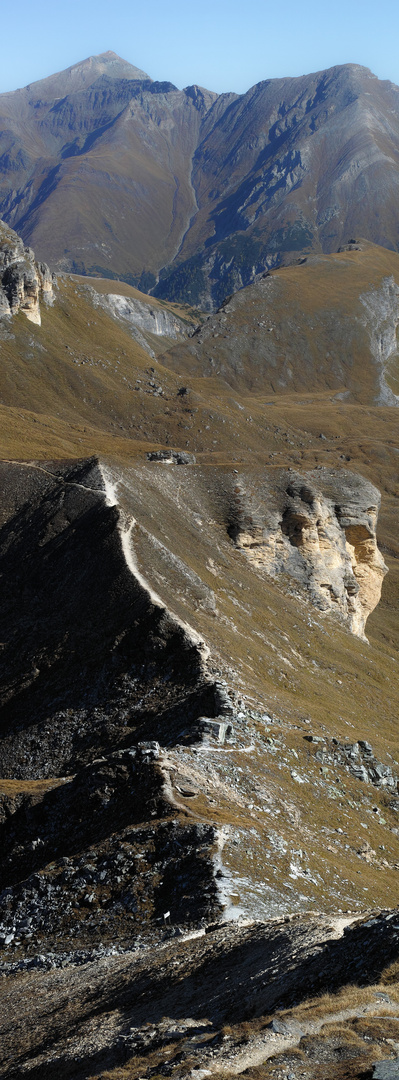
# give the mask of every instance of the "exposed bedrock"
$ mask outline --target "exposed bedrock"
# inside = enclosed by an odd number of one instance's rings
[[[160,306],[153,306],[149,303],[145,303],[135,298],[112,293],[103,295],[90,288],[94,306],[101,306],[112,315],[120,317],[128,323],[131,330],[170,338],[177,341],[187,337],[192,328],[186,324],[179,318]]]
[[[33,250],[25,246],[21,238],[0,219],[0,317],[13,315],[22,310],[30,322],[41,325],[40,304],[41,299],[48,303],[53,303],[53,275],[45,263],[36,262]]]
[[[170,921],[188,926],[218,917],[221,907],[213,861],[217,829],[207,822],[179,820],[165,788],[163,754],[151,758],[143,745],[104,756],[66,780],[52,781],[45,792],[35,785],[0,796],[0,879],[6,888],[0,895],[0,949],[23,938],[28,954],[60,945],[60,937],[79,948],[85,942],[130,942],[151,928],[156,934],[163,933],[165,912],[171,911]]]
[[[365,325],[369,334],[371,354],[377,366],[379,385],[379,395],[375,404],[384,405],[398,405],[399,399],[398,395],[394,393],[387,380],[392,373],[398,356],[397,331],[399,320],[399,290],[393,275],[382,280],[380,288],[375,288],[360,296],[361,302],[366,311]]]
[[[388,569],[377,547],[376,525],[380,501],[379,491],[360,476],[344,471],[335,471],[321,468],[301,476],[292,470],[277,472],[274,479],[268,477],[264,486],[252,491],[238,480],[234,493],[229,530],[231,536],[257,568],[274,577],[284,574],[306,590],[313,602],[322,610],[336,612],[356,635],[364,637],[366,620],[379,602],[383,578]]]
[[[201,714],[215,715],[215,693],[204,671],[204,657],[200,640],[172,616],[127,563],[119,509],[108,499],[99,465],[94,459],[77,463],[34,465],[0,464],[4,496],[0,537],[1,614],[0,691],[0,732],[3,775],[31,778],[75,772],[99,753],[110,752],[143,739],[157,738],[165,745],[175,742],[177,735]]]

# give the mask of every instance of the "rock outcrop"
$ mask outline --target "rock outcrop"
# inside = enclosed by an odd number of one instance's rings
[[[93,300],[105,308],[111,315],[120,317],[128,322],[132,329],[144,332],[178,341],[187,336],[192,328],[158,304],[152,305],[133,298],[120,295],[116,292],[104,295],[97,293],[93,290]]]
[[[398,357],[397,334],[397,329],[399,322],[399,288],[393,276],[385,277],[379,288],[374,288],[367,293],[359,297],[367,313],[365,323],[370,339],[370,351],[376,363],[379,378],[380,392],[377,403],[381,405],[399,405],[399,396],[393,392],[387,381],[387,376],[391,375]]]
[[[41,299],[51,304],[54,298],[54,278],[47,264],[36,261],[33,250],[25,246],[22,239],[0,219],[0,318],[6,316],[12,316],[20,310],[24,312],[28,320],[38,325],[41,325],[40,303]]]
[[[115,319],[120,320],[136,342],[154,359],[155,355],[153,349],[154,339],[161,338],[165,339],[164,344],[184,341],[193,332],[193,327],[189,321],[184,321],[165,307],[158,301],[153,302],[148,297],[148,303],[133,296],[129,296],[116,292],[102,292],[84,282],[84,287],[87,289],[95,307],[100,307]]]
[[[348,918],[328,919],[315,913],[249,925],[208,926],[201,936],[164,940],[162,948],[149,949],[89,948],[36,957],[10,966],[11,980],[2,996],[0,1077],[47,1077],[128,1076],[135,1080],[144,1076],[169,1076],[199,1080],[215,1076],[316,1078],[396,1077],[398,1012],[397,987],[385,982],[387,966],[395,964],[398,946],[397,910],[379,912],[359,924]],[[382,1059],[372,1073],[373,1060]]]
[[[354,634],[363,638],[366,621],[380,599],[383,578],[387,570],[376,543],[376,525],[380,499],[379,490],[359,476],[346,471],[336,471],[321,468],[303,476],[291,470],[278,472],[275,481],[269,476],[263,491],[249,492],[244,484],[236,484],[229,529],[231,537],[257,568],[274,577],[285,575],[305,590],[315,604],[323,611],[334,611],[344,620]]]

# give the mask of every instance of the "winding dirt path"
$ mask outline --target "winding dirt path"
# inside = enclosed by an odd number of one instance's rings
[[[285,1034],[279,1034],[271,1031],[262,1036],[257,1038],[249,1045],[232,1053],[230,1049],[226,1054],[211,1062],[203,1061],[203,1068],[193,1070],[191,1075],[194,1080],[200,1080],[200,1076],[206,1077],[216,1072],[229,1076],[238,1075],[248,1068],[257,1066],[275,1055],[298,1046],[301,1038],[305,1035],[318,1033],[325,1025],[368,1016],[378,1019],[382,1019],[388,1016],[399,1021],[399,1007],[397,1003],[387,1003],[381,1008],[381,1004],[370,1003],[362,1007],[350,1008],[327,1014],[319,1019],[302,1023],[295,1020],[287,1020],[287,1026],[291,1023],[297,1025],[297,1031]]]

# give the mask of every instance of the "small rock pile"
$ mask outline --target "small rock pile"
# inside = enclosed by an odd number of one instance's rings
[[[391,791],[397,791],[398,779],[393,773],[391,766],[384,764],[375,757],[372,746],[366,740],[359,740],[353,743],[349,742],[342,742],[336,738],[332,738],[331,743],[312,735],[307,735],[303,738],[309,742],[319,744],[314,757],[324,765],[331,764],[344,766],[355,778],[378,788],[386,788]]]

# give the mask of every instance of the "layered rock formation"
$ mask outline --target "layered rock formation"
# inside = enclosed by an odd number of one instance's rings
[[[273,577],[286,575],[306,590],[315,604],[322,610],[336,612],[348,625],[353,633],[363,637],[366,620],[379,602],[383,578],[387,569],[376,543],[376,524],[381,494],[362,478],[346,471],[336,472],[320,469],[302,476],[291,470],[267,481],[264,489],[249,493],[244,485],[237,483],[229,533],[255,566]]]
[[[33,250],[25,245],[20,237],[2,221],[0,221],[0,317],[11,316],[21,310],[30,322],[41,326],[40,301],[51,304],[54,298],[54,279],[49,267],[44,263],[36,261]]]
[[[224,472],[214,480],[192,460],[177,467],[152,453],[142,464],[115,471],[93,459],[71,462],[3,462],[0,543],[1,598],[0,737],[3,777],[0,798],[0,868],[5,888],[0,897],[0,945],[18,958],[20,948],[32,954],[46,942],[54,949],[113,941],[117,927],[118,942],[160,940],[166,916],[177,928],[197,929],[214,919],[265,918],[304,907],[317,896],[331,870],[313,839],[304,834],[298,848],[296,828],[302,811],[287,800],[279,769],[289,767],[292,783],[307,786],[307,815],[310,811],[310,788],[328,799],[331,787],[319,779],[320,769],[341,771],[352,788],[372,788],[373,800],[387,794],[392,804],[384,811],[394,820],[397,780],[393,768],[377,757],[364,737],[351,746],[304,733],[291,752],[292,725],[248,704],[231,669],[229,683],[222,679],[216,640],[221,632],[242,638],[228,614],[233,583],[248,580],[240,550],[248,555],[250,588],[260,593],[263,573],[290,580],[324,611],[333,609],[359,635],[373,601],[373,574],[380,580],[384,567],[376,549],[374,529],[379,499],[376,488],[350,473],[318,470],[305,476],[273,469],[259,477]],[[370,845],[370,861],[390,877],[394,871],[391,854],[382,861]],[[198,628],[214,623],[212,653]],[[357,838],[347,858],[363,859]],[[158,519],[166,528],[163,544],[157,536]],[[301,890],[292,895],[292,882],[301,879]],[[271,783],[273,757],[279,770]],[[212,576],[219,601],[207,580]]]

